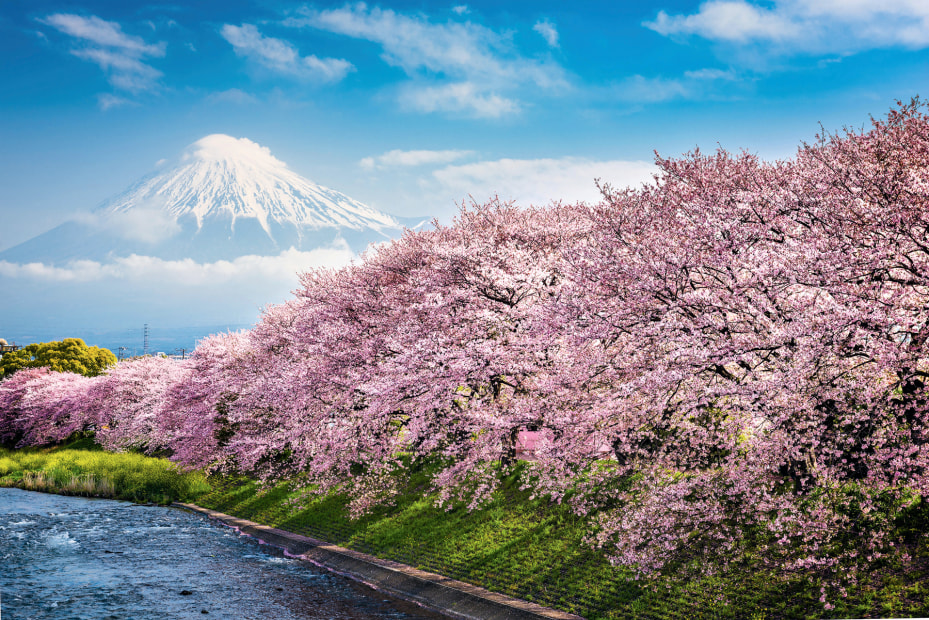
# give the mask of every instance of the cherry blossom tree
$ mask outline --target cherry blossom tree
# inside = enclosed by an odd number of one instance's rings
[[[95,421],[87,413],[87,394],[97,379],[69,372],[57,372],[42,367],[21,370],[0,383],[0,443],[17,446],[41,445],[60,442],[77,432],[91,429]]]
[[[283,329],[277,316],[256,326],[256,346],[266,353],[258,409],[271,412],[293,466],[327,489],[349,481],[358,497],[359,509],[390,495],[388,471],[399,465],[399,458],[442,457],[449,466],[435,481],[444,494],[460,487],[477,503],[486,498],[497,484],[495,465],[512,466],[519,431],[539,424],[539,414],[531,396],[534,368],[544,361],[547,339],[533,336],[534,308],[559,286],[558,253],[567,238],[579,235],[582,222],[571,208],[519,209],[509,204],[494,202],[464,210],[452,226],[437,225],[434,230],[407,233],[404,238],[368,254],[361,262],[339,271],[308,272]],[[240,397],[235,406],[255,411],[256,405]]]
[[[143,357],[123,362],[112,368],[95,383],[87,396],[89,413],[96,421],[98,442],[109,450],[124,450],[130,448],[142,448],[150,450],[170,449],[169,436],[162,432],[158,420],[162,414],[168,389],[186,373],[186,364],[169,358],[161,357]]]
[[[89,392],[98,381],[99,377],[88,377],[72,372],[57,372],[53,371],[36,378],[29,387],[18,405],[20,416],[17,422],[24,434],[19,441],[20,446],[60,443],[78,432],[94,429],[96,420],[91,416],[87,406]]]
[[[892,519],[926,492],[925,342],[929,334],[926,311],[926,150],[929,123],[918,102],[895,111],[868,132],[831,136],[803,147],[794,161],[764,163],[749,155],[694,153],[679,160],[658,160],[661,172],[654,184],[641,190],[604,191],[604,202],[590,209],[595,226],[588,243],[564,250],[568,282],[559,305],[550,307],[552,328],[566,336],[565,356],[541,398],[562,395],[562,409],[579,413],[537,465],[540,486],[557,495],[584,485],[576,500],[579,511],[596,510],[606,488],[619,508],[599,511],[598,543],[610,546],[615,560],[649,573],[712,553],[714,559],[741,558],[748,544],[759,545],[779,568],[801,570],[846,568],[893,551]],[[604,444],[612,448],[614,463],[598,469]]]
[[[174,380],[165,390],[163,404],[155,421],[157,432],[171,449],[173,459],[187,466],[199,468],[229,468],[233,466],[228,450],[229,441],[236,434],[237,426],[229,416],[229,408],[246,386],[247,371],[252,367],[250,341],[245,331],[214,335],[201,340],[183,368],[178,368]]]
[[[20,413],[19,405],[27,391],[29,384],[41,376],[46,375],[50,372],[48,368],[36,368],[34,369],[25,369],[0,382],[0,443],[11,445],[17,445],[23,437],[24,430],[19,423]]]

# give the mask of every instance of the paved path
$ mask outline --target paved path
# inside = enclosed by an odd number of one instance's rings
[[[187,503],[173,504],[203,514],[215,519],[321,567],[452,617],[470,620],[584,620],[581,617],[497,593],[469,584],[395,562],[381,559],[319,540],[267,526]]]

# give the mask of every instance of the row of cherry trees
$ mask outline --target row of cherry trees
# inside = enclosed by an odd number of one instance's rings
[[[481,505],[515,464],[517,442],[531,432],[536,446],[524,478],[538,492],[596,517],[591,539],[619,563],[649,574],[710,554],[719,562],[742,558],[749,547],[782,570],[839,570],[861,566],[895,550],[893,518],[929,493],[929,410],[924,389],[929,319],[929,124],[923,103],[899,105],[868,130],[823,137],[788,161],[764,162],[749,154],[694,153],[679,159],[659,159],[656,181],[644,187],[618,190],[604,184],[600,204],[520,208],[496,201],[463,209],[452,225],[410,232],[341,270],[316,269],[303,275],[294,299],[268,309],[253,330],[207,337],[187,362],[145,359],[122,363],[101,377],[88,378],[36,369],[20,371],[0,384],[0,441],[36,444],[61,440],[77,429],[93,427],[106,447],[166,450],[183,465],[245,471],[275,480],[300,474],[322,491],[340,487],[357,513],[392,497],[397,468],[424,460],[441,463],[433,482],[443,503]]]

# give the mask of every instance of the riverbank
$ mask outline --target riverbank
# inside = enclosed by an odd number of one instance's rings
[[[569,511],[521,490],[518,478],[507,479],[490,504],[472,513],[460,506],[448,511],[435,507],[433,497],[421,495],[426,476],[411,471],[406,493],[396,498],[395,506],[377,508],[370,514],[354,520],[348,518],[342,497],[330,496],[316,498],[295,507],[299,492],[283,484],[264,489],[247,479],[210,480],[214,490],[196,500],[199,505],[471,583],[524,600],[593,619],[751,618],[756,619],[846,617],[924,617],[929,615],[929,562],[913,573],[891,562],[877,563],[848,596],[835,602],[835,609],[827,612],[820,601],[819,583],[813,574],[777,575],[748,565],[692,581],[671,580],[645,586],[606,560],[601,551],[592,548],[584,539],[590,525]],[[923,542],[916,552],[929,559],[929,547]]]
[[[0,450],[0,486],[15,487],[27,490],[61,494],[124,500],[142,503],[169,504],[175,501],[191,500],[211,490],[205,476],[198,472],[185,472],[166,459],[155,458],[133,453],[112,453],[104,451],[88,437],[60,447],[46,449]]]
[[[584,620],[577,616],[497,593],[443,576],[327,543],[322,541],[256,523],[186,503],[175,503],[175,505],[207,516],[267,544],[281,548],[289,554],[359,582],[455,618],[491,620]]]
[[[661,582],[656,589],[631,580],[583,540],[589,524],[562,507],[530,496],[515,477],[507,480],[489,504],[471,513],[461,506],[448,511],[434,507],[434,498],[423,494],[427,476],[422,472],[409,472],[406,488],[391,506],[382,506],[357,520],[348,518],[344,499],[334,494],[296,502],[301,492],[284,483],[264,489],[246,478],[208,478],[210,490],[190,493],[179,500],[350,549],[485,588],[489,590],[587,618],[745,618],[914,617],[929,615],[929,548],[924,537],[912,549],[917,561],[907,569],[892,562],[878,563],[845,598],[835,600],[836,609],[826,612],[819,600],[819,584],[814,574],[775,575],[746,565],[701,580]],[[65,450],[50,452],[65,458]]]

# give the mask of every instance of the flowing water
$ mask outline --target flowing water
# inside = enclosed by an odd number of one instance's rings
[[[286,619],[309,618],[351,620],[438,618],[442,617],[293,558],[284,557],[281,551],[181,509],[137,505],[126,502],[51,495],[0,487],[0,619],[72,619],[255,618]]]

